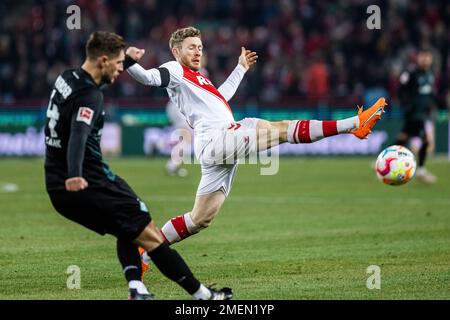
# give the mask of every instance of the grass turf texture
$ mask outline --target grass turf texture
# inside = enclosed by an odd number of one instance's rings
[[[184,242],[174,245],[191,267],[194,273],[205,283],[215,282],[220,286],[231,286],[235,291],[235,299],[450,299],[450,164],[445,161],[431,161],[428,168],[440,177],[437,184],[430,186],[414,181],[399,187],[386,186],[376,180],[375,173],[370,167],[372,158],[281,158],[279,174],[272,176],[259,176],[259,166],[252,165],[240,166],[232,192],[212,226]],[[21,189],[17,192],[0,192],[0,299],[126,299],[127,289],[115,252],[115,239],[111,236],[100,236],[59,216],[52,208],[44,189],[42,159],[1,159],[0,164],[0,183],[15,183]],[[169,218],[188,211],[192,206],[199,178],[199,167],[190,165],[190,175],[186,178],[169,177],[163,172],[165,159],[121,159],[109,161],[113,171],[125,178],[147,204],[158,226],[162,226]],[[153,266],[144,281],[159,299],[191,299],[182,289],[162,276]],[[81,290],[69,290],[66,286],[68,265],[78,265],[81,270]],[[369,275],[366,270],[371,264],[381,267],[381,290],[370,290],[365,286]]]

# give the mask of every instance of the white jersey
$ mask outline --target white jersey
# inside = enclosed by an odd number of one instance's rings
[[[207,77],[186,67],[175,61],[170,61],[157,68],[146,70],[136,63],[127,70],[131,76],[141,83],[153,86],[165,86],[171,100],[185,117],[189,125],[194,128],[196,143],[202,143],[210,140],[215,131],[228,127],[235,122],[231,109],[228,103],[236,91],[246,71],[239,63],[224,83],[217,89]],[[169,79],[167,79],[167,70]]]
[[[180,111],[177,105],[171,100],[170,99],[166,106],[166,114],[170,122],[171,126],[172,126],[177,129],[177,128],[181,128],[189,130],[191,130],[191,127],[189,126],[187,121],[185,117]]]

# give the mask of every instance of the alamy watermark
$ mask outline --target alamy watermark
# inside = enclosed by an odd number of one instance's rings
[[[377,5],[371,5],[367,7],[366,13],[371,15],[366,19],[366,25],[369,30],[373,30],[375,29],[380,30],[381,28],[381,11],[379,6]]]
[[[74,289],[80,289],[81,287],[81,272],[80,268],[76,265],[69,265],[66,271],[66,274],[69,275],[67,279],[66,284],[67,288],[71,290]]]
[[[67,7],[66,12],[66,13],[71,15],[66,19],[66,25],[69,30],[80,30],[81,28],[81,10],[79,6],[75,5],[71,5]]]
[[[279,169],[279,132],[275,130],[259,129],[261,130],[246,130],[243,128],[238,131],[232,128],[225,131],[217,130],[217,133],[209,133],[207,137],[215,137],[204,140],[200,136],[194,140],[198,145],[193,148],[198,149],[196,153],[198,157],[192,157],[191,150],[192,149],[191,142],[193,140],[191,131],[184,129],[177,129],[172,132],[170,140],[175,142],[171,154],[171,158],[174,163],[214,165],[253,164],[261,165],[260,171],[261,175],[275,175]]]
[[[366,285],[367,289],[371,290],[376,289],[381,289],[381,270],[379,266],[375,265],[371,265],[367,267],[366,272],[367,274],[371,274],[368,278],[366,282]]]

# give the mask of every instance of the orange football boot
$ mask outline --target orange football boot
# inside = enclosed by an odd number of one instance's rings
[[[142,247],[138,247],[139,252],[141,259],[141,267],[142,271],[141,276],[141,280],[143,280],[144,276],[144,274],[148,271],[149,267],[149,261],[145,261],[143,254],[145,251]]]
[[[385,113],[384,108],[387,104],[384,97],[378,99],[378,101],[368,109],[363,111],[363,108],[358,106],[358,115],[360,124],[358,128],[351,131],[350,132],[360,139],[367,139],[367,136],[372,132],[371,129],[375,124],[381,117],[382,113]]]

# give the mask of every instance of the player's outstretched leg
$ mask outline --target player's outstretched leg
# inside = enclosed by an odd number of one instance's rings
[[[219,289],[209,288],[200,283],[195,277],[181,256],[175,250],[171,249],[167,243],[163,241],[162,235],[152,222],[143,231],[136,240],[136,243],[147,251],[148,255],[157,268],[168,278],[178,284],[196,300],[227,300],[232,298],[233,293],[231,288],[225,288]]]
[[[288,143],[309,143],[317,141],[325,137],[333,136],[338,134],[347,133],[351,133],[360,139],[366,139],[371,132],[371,129],[380,118],[384,110],[386,103],[384,98],[380,98],[376,103],[366,110],[363,111],[363,107],[359,107],[357,116],[341,120],[329,120],[325,121],[311,120],[306,120],[290,121],[287,134]]]
[[[353,134],[360,139],[366,139],[375,123],[379,120],[384,110],[386,103],[384,98],[380,98],[376,103],[366,110],[363,111],[361,106],[356,116],[340,120],[288,120],[276,122],[271,122],[261,119],[258,120],[256,128],[258,143],[258,151],[262,151],[286,142],[294,144],[305,143],[311,143],[324,138],[340,134]]]

